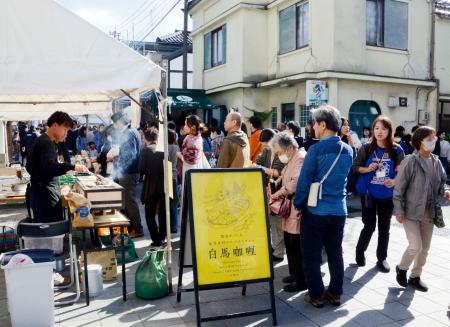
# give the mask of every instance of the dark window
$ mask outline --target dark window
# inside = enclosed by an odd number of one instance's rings
[[[207,69],[221,65],[226,63],[226,25],[224,25],[219,28],[209,33],[204,36],[204,69]]]
[[[295,120],[295,104],[293,103],[287,103],[282,105],[281,121],[284,123],[286,123],[290,121]]]
[[[408,46],[408,3],[396,0],[366,0],[366,44],[369,45],[390,48],[406,50]]]
[[[309,43],[309,3],[306,1],[293,5],[279,12],[279,53],[282,54],[307,46]]]

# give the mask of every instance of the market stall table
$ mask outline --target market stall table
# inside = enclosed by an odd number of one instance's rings
[[[120,238],[121,256],[122,276],[122,280],[123,300],[127,301],[126,280],[125,257],[124,230],[124,228],[130,225],[129,219],[117,211],[113,211],[113,213],[111,214],[94,215],[94,226],[90,227],[80,227],[74,228],[82,232],[84,268],[84,278],[85,288],[86,304],[88,307],[90,303],[89,296],[88,273],[87,269],[88,263],[87,254],[89,251],[86,245],[86,231],[95,230],[99,228],[108,228],[111,230],[115,227],[120,227]],[[72,212],[69,203],[68,205],[69,212]]]

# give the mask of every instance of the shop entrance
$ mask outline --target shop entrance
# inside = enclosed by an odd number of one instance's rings
[[[379,106],[376,102],[367,100],[358,100],[351,105],[349,112],[349,122],[352,130],[357,133],[360,138],[362,137],[363,128],[368,126],[370,129],[373,122],[377,116],[381,115],[381,110]]]

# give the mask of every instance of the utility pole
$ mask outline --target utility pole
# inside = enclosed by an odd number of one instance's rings
[[[187,67],[188,45],[188,5],[189,1],[188,0],[184,0],[184,19],[183,40],[183,62],[182,83],[182,87],[183,89],[187,89]]]

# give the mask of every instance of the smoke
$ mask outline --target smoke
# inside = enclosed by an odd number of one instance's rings
[[[138,131],[133,128],[126,127],[122,132],[115,130],[112,135],[113,141],[111,152],[114,157],[114,169],[111,177],[116,180],[122,177],[126,174],[136,173],[139,160],[139,153],[141,146],[141,137]]]

